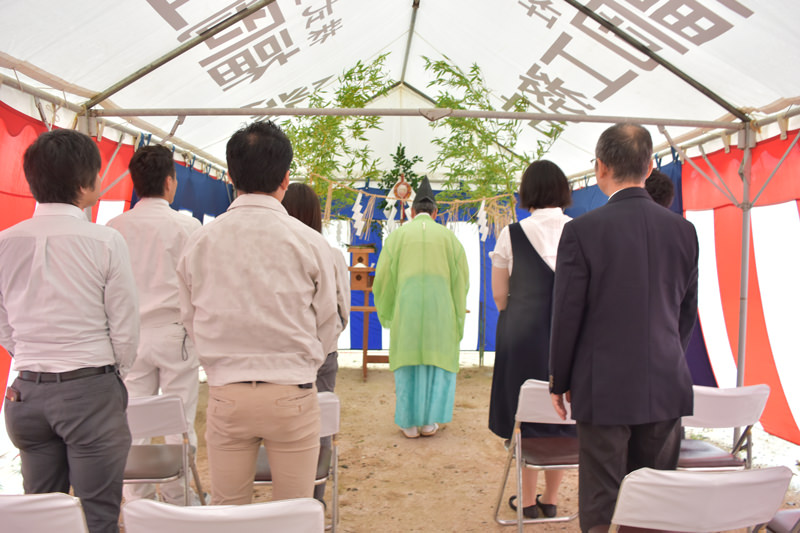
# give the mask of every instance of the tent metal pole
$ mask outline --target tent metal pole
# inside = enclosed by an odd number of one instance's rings
[[[564,0],[574,8],[613,33],[622,40],[663,67],[668,70],[719,105],[743,122],[747,122],[751,119],[747,115],[702,84],[651,50],[647,46],[631,36],[606,19],[575,0]]]
[[[752,205],[750,201],[750,194],[752,159],[752,149],[754,132],[748,128],[745,132],[745,139],[744,156],[739,169],[739,174],[742,180],[743,194],[740,206],[742,210],[742,246],[740,292],[740,309],[737,359],[737,386],[743,386],[745,373],[747,312],[749,280],[750,238],[750,217]]]
[[[531,120],[573,122],[584,122],[610,124],[625,122],[633,122],[644,125],[709,128],[736,131],[744,128],[741,123],[684,119],[670,119],[650,117],[596,116],[578,114],[540,113],[484,110],[467,110],[443,108],[281,108],[248,107],[244,108],[169,108],[97,109],[89,110],[87,115],[99,117],[162,116],[392,116],[422,116],[432,121],[447,117],[477,118],[507,120]]]
[[[400,79],[402,85],[405,81],[405,76],[409,59],[412,40],[415,29],[416,19],[419,7],[420,0],[413,0],[412,7],[412,12],[408,38],[407,40]]]
[[[159,58],[126,77],[105,90],[97,94],[83,104],[84,108],[89,109],[168,62],[224,30],[244,19],[276,0],[258,0],[254,4],[201,33]]]
[[[750,128],[746,128],[744,136],[744,156],[739,171],[743,187],[742,200],[739,206],[742,210],[741,272],[740,283],[739,327],[738,336],[737,361],[737,387],[742,387],[744,383],[745,372],[748,306],[750,243],[750,218],[752,205],[750,201],[750,190],[752,159],[752,147],[754,143],[754,131]],[[733,437],[734,443],[740,438],[740,428],[735,428]]]

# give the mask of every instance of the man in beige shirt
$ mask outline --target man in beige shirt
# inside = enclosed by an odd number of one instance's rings
[[[273,474],[273,500],[312,496],[319,446],[319,411],[314,384],[317,372],[340,328],[336,299],[336,283],[329,247],[323,236],[288,214],[280,202],[289,184],[289,169],[293,154],[290,141],[280,129],[270,122],[256,122],[236,132],[226,145],[230,177],[239,194],[228,210],[191,236],[178,265],[183,323],[194,340],[208,378],[207,442],[213,504],[250,504],[258,448],[263,441]]]

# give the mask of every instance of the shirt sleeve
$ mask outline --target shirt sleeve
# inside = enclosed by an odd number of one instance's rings
[[[695,324],[697,320],[698,308],[698,271],[699,247],[697,239],[696,232],[693,232],[695,254],[692,269],[689,275],[689,281],[686,292],[680,306],[679,323],[679,329],[684,354],[688,347]]]
[[[13,339],[12,330],[8,318],[8,313],[6,309],[2,292],[0,292],[0,346],[7,350],[12,357],[15,349]]]
[[[337,308],[341,323],[341,331],[345,328],[349,321],[350,309],[350,277],[347,264],[341,252],[337,249],[331,249],[334,254],[334,260],[336,277],[337,297]]]
[[[317,332],[317,337],[326,353],[321,355],[323,362],[328,350],[335,351],[338,340],[338,335],[341,330],[341,322],[337,310],[337,290],[335,268],[331,260],[330,247],[320,235],[321,244],[314,243],[313,250],[317,263],[315,286],[315,290],[311,303],[315,316]]]
[[[494,251],[489,253],[493,267],[502,268],[508,268],[511,263],[512,254],[509,230],[507,225],[501,232],[497,239]]]
[[[197,346],[197,342],[194,337],[193,324],[195,309],[192,303],[191,292],[192,286],[191,281],[191,277],[187,270],[187,262],[186,247],[184,247],[184,251],[179,259],[176,271],[178,279],[178,286],[181,311],[181,320],[184,328],[191,339]]]
[[[125,375],[135,360],[139,337],[139,319],[138,296],[127,246],[121,234],[115,231],[115,235],[110,242],[110,255],[109,270],[105,290],[105,309],[107,317],[110,337],[116,363],[121,375]]]
[[[395,240],[396,233],[392,233],[386,240],[378,258],[373,285],[373,291],[375,304],[379,320],[383,328],[391,328],[395,304],[397,284],[396,276],[394,272],[393,248]]]

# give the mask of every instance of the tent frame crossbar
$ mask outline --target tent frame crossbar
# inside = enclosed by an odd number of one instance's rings
[[[87,111],[90,117],[171,116],[337,116],[422,116],[432,122],[446,117],[510,120],[524,121],[533,120],[557,122],[582,122],[612,124],[623,122],[633,122],[645,125],[708,128],[735,132],[744,128],[743,124],[720,121],[709,121],[685,119],[673,119],[650,117],[630,117],[576,114],[518,112],[509,111],[469,110],[441,108],[280,108],[247,107],[243,108],[142,108],[120,109],[95,109]]]
[[[130,120],[128,121],[140,130],[132,129],[122,124],[112,122],[102,118],[95,118],[99,127],[108,127],[124,134],[129,135],[135,139],[142,135],[142,132],[150,133],[173,145],[198,157],[202,163],[216,170],[221,177],[226,171],[226,166],[224,162],[187,142],[182,140],[143,121]],[[58,108],[62,108],[78,114],[85,110],[79,105],[68,101],[60,97],[21,82],[0,72],[0,85],[5,85],[30,96],[48,102]]]

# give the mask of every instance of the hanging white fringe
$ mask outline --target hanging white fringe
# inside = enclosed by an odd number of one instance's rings
[[[479,230],[481,241],[484,242],[486,241],[489,231],[488,218],[487,213],[485,207],[485,200],[483,200],[480,205],[477,217],[477,222]]]
[[[356,236],[362,236],[365,225],[363,212],[360,204],[362,199],[362,193],[359,192],[357,196],[352,209],[353,213],[351,217],[354,222],[354,231]]]

